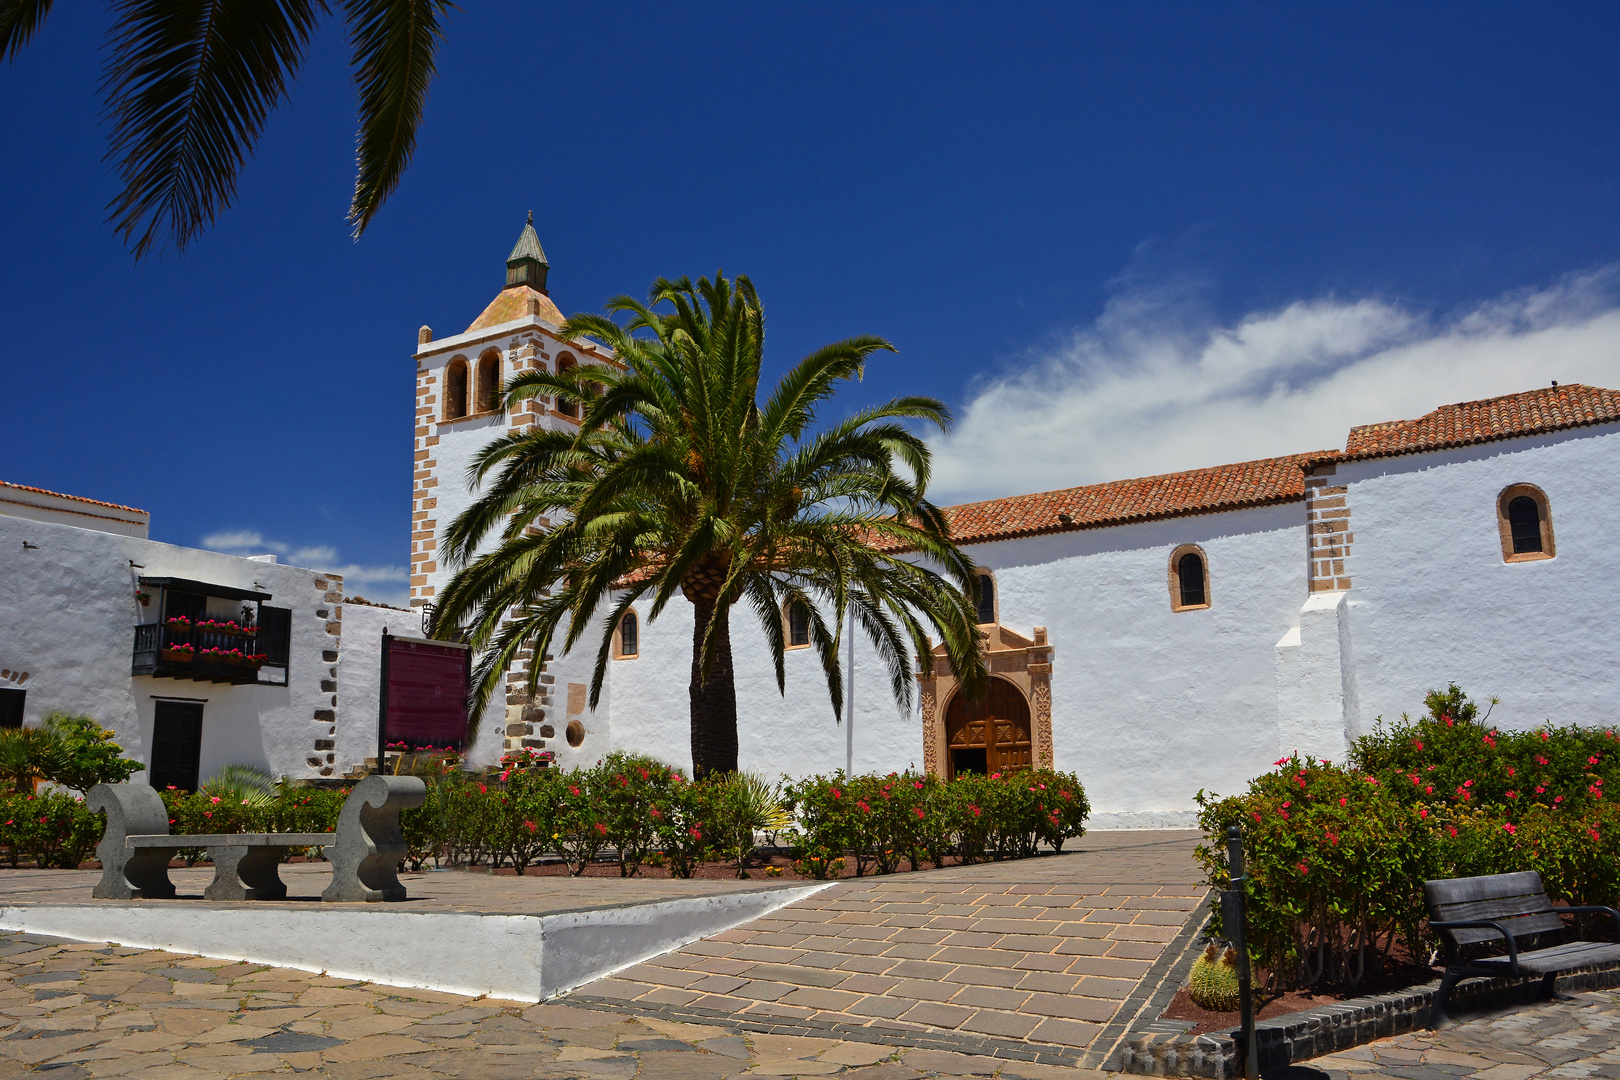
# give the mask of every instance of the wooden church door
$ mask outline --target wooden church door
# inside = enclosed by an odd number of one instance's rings
[[[1033,755],[1029,709],[1024,697],[1015,686],[1003,679],[991,677],[986,697],[971,701],[960,692],[952,700],[946,716],[946,738],[950,764],[950,774],[1010,772],[1031,767]]]

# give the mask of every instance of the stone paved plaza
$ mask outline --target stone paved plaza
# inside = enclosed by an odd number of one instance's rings
[[[632,1080],[718,1080],[743,1074],[762,1077],[845,1075],[877,1080],[994,1075],[1044,1080],[1087,1074],[1077,1070],[878,1044],[740,1032],[729,1027],[672,1023],[615,1011],[470,998],[344,981],[305,972],[21,935],[0,936],[0,1078],[36,1072],[49,1080],[125,1077],[147,1080],[208,1080],[264,1072],[304,1072],[341,1079],[464,1077],[468,1080]]]
[[[0,936],[0,1080],[36,1071],[58,1080],[135,1076],[159,1080],[206,1080],[257,1072],[314,1072],[343,1080],[440,1075],[495,1080],[609,1080],[846,1075],[885,1080],[938,1076],[1104,1077],[1085,1067],[1103,1061],[1189,939],[1203,893],[1190,857],[1194,833],[1094,833],[1064,856],[840,882],[754,921],[600,979],[555,1002],[539,1004],[392,987],[278,967],[22,934]],[[1353,1080],[1357,1073],[1422,1080],[1528,1080],[1535,1076],[1620,1078],[1620,994],[1592,992],[1568,1001],[1514,1006],[1441,1032],[1402,1036],[1286,1069],[1293,1080]],[[392,907],[475,913],[557,911],[756,888],[760,883],[579,880],[449,873],[412,875],[413,901]],[[85,872],[0,873],[0,898],[12,905],[82,900]],[[324,869],[316,864],[286,868],[296,894],[317,886]],[[201,888],[211,869],[174,871],[181,892]],[[184,918],[200,901],[139,902]]]
[[[1609,991],[1575,995],[1568,1001],[1523,1003],[1471,1017],[1463,1013],[1464,1022],[1438,1032],[1418,1032],[1389,1039],[1309,1061],[1289,1071],[1298,1080],[1325,1074],[1333,1080],[1352,1080],[1361,1075],[1395,1076],[1408,1080],[1532,1080],[1536,1078],[1620,1078],[1620,995]]]
[[[1206,892],[1191,857],[1196,832],[1097,833],[1080,840],[1077,853],[1064,856],[846,881],[732,931],[719,934],[582,988],[581,994],[633,1003],[711,1010],[737,1017],[806,1020],[890,1030],[948,1031],[1078,1048],[1090,1047],[1199,906]]]

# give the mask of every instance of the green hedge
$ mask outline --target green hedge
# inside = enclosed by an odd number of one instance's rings
[[[938,865],[952,855],[966,862],[1031,856],[1043,841],[1060,852],[1064,841],[1082,835],[1090,808],[1081,783],[1071,774],[1038,770],[988,776],[966,775],[951,781],[914,772],[846,777],[842,772],[809,778],[786,788],[786,803],[798,816],[799,828],[789,835],[797,854],[799,872],[816,877],[837,876],[846,859],[852,860],[855,874],[893,872],[903,859],[915,870],[924,860]]]
[[[31,861],[41,868],[74,869],[91,856],[102,834],[103,818],[85,809],[82,799],[62,792],[38,795],[9,795],[0,797],[0,845],[10,866],[15,867],[22,861]]]
[[[429,774],[425,805],[400,815],[411,865],[513,866],[521,873],[546,855],[556,854],[576,876],[605,851],[615,851],[621,876],[635,875],[643,865],[667,866],[676,877],[689,877],[705,862],[726,863],[744,877],[757,840],[792,847],[801,873],[820,878],[890,872],[958,857],[966,862],[1030,856],[1044,843],[1060,851],[1065,841],[1083,834],[1089,804],[1075,776],[1042,770],[945,780],[915,773],[816,776],[777,788],[742,775],[695,783],[653,758],[614,753],[588,769],[514,768],[488,780],[451,768]],[[317,832],[334,830],[347,791],[276,786],[268,792],[160,791],[175,835],[242,832]],[[0,836],[13,866],[25,858],[43,865],[75,865],[89,856],[99,838],[102,820],[69,795],[7,799]],[[195,848],[180,851],[189,866],[205,854]]]
[[[1564,727],[1505,733],[1492,726],[1455,685],[1426,696],[1427,716],[1407,717],[1357,741],[1346,764],[1290,757],[1250,783],[1247,793],[1225,799],[1200,792],[1201,824],[1209,839],[1197,852],[1212,887],[1227,887],[1224,832],[1232,824],[1244,827],[1248,883],[1250,954],[1276,988],[1308,985],[1322,979],[1354,986],[1387,957],[1398,938],[1422,964],[1436,944],[1427,930],[1422,885],[1428,879],[1536,870],[1554,899],[1608,905],[1620,900],[1620,807],[1602,793],[1620,776],[1620,740],[1612,730]]]

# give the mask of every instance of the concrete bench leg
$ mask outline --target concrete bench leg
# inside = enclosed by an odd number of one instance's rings
[[[278,866],[290,848],[275,846],[218,846],[209,848],[209,854],[215,865],[215,875],[204,893],[205,900],[283,900],[287,894],[287,887],[279,877]]]
[[[426,784],[420,777],[371,775],[356,785],[343,806],[337,827],[335,843],[326,849],[333,869],[332,884],[321,894],[324,902],[360,901],[369,902],[406,900],[406,890],[397,877],[398,866],[409,851],[399,827],[400,811],[421,806],[426,796]]]
[[[176,889],[168,876],[168,864],[179,847],[149,847],[130,850],[125,839],[131,835],[160,835],[169,833],[167,812],[156,790],[146,785],[123,784],[117,785],[98,784],[86,796],[86,809],[105,814],[106,820],[103,836],[95,851],[103,867],[102,879],[93,890],[92,897],[109,899],[174,898]]]

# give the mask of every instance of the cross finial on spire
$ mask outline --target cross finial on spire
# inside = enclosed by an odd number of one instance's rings
[[[527,224],[532,227],[533,224],[533,214],[532,210],[529,210],[527,218]]]

